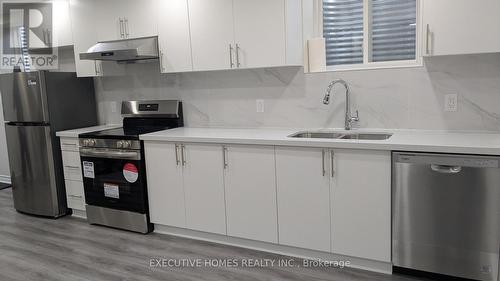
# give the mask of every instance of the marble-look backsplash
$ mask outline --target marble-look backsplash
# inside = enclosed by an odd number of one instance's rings
[[[359,109],[360,121],[356,126],[362,128],[500,131],[500,54],[482,54],[478,55],[448,56],[425,59],[425,67],[335,72],[314,74],[304,74],[301,67],[289,67],[266,69],[203,72],[173,74],[158,74],[158,64],[146,64],[126,65],[126,76],[95,78],[101,124],[121,122],[119,103],[123,100],[179,98],[184,102],[185,119],[186,127],[248,127],[339,128],[344,126],[345,95],[342,86],[336,86],[330,105],[326,106],[321,103],[327,86],[332,79],[341,78],[350,83],[352,94],[352,110]],[[458,112],[444,112],[444,98],[446,94],[458,94]],[[265,113],[256,113],[256,99],[265,100]],[[117,110],[113,111],[112,102],[117,102]]]

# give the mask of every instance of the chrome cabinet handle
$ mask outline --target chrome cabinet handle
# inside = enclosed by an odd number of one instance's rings
[[[122,18],[119,18],[119,24],[120,34],[120,38],[124,38],[124,30],[123,32],[124,28],[123,23],[124,23]]]
[[[240,49],[239,44],[236,44],[236,51],[235,49],[236,55],[237,67],[239,68],[241,66],[239,56],[239,51]]]
[[[233,48],[231,44],[229,44],[229,49],[230,53],[229,51],[230,64],[230,68],[233,68],[234,67],[233,56],[232,51],[233,53]]]
[[[429,55],[430,53],[430,26],[428,23],[426,26],[426,55]]]
[[[98,75],[99,75],[99,73],[97,67],[97,61],[94,61],[95,74]]]
[[[70,169],[78,169],[79,171],[80,167],[78,166],[69,166],[65,165],[67,166],[63,166]]]
[[[223,155],[223,165],[224,169],[227,169],[228,168],[227,155],[228,151],[227,147],[223,147],[223,151],[222,149]]]
[[[182,166],[185,166],[187,163],[186,158],[185,145],[182,144],[181,147],[181,154],[182,162]]]
[[[331,173],[331,178],[334,178],[335,176],[335,172],[334,159],[334,155],[335,155],[334,151],[330,151],[330,157]]]
[[[70,197],[82,199],[84,197],[80,196],[74,195],[69,195],[68,193],[68,197]]]
[[[125,16],[124,20],[125,32],[125,38],[129,38],[130,33],[129,35],[128,17],[127,19]]]
[[[325,154],[326,154],[325,150],[322,150],[322,176],[325,176],[326,172],[325,167]]]
[[[176,166],[179,166],[180,165],[180,161],[178,153],[179,147],[179,145],[175,144],[175,154],[176,162]]]
[[[429,167],[431,167],[431,171],[432,170],[439,173],[448,174],[456,174],[461,172],[462,171],[462,167],[460,166],[455,166],[439,165],[433,164]]]

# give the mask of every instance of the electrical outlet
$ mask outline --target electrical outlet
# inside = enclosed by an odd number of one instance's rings
[[[265,111],[264,108],[264,100],[260,99],[259,99],[257,100],[256,101],[256,112],[259,113],[263,113]]]
[[[444,110],[447,112],[456,112],[458,109],[458,95],[456,94],[447,94],[446,96],[445,94],[444,108],[445,106]]]
[[[110,101],[110,109],[112,113],[116,113],[117,111],[117,103],[116,101],[112,101],[111,103]]]

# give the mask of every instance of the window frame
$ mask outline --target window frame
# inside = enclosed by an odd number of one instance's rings
[[[330,66],[326,65],[325,71],[340,71],[361,70],[376,69],[399,68],[423,67],[423,55],[421,46],[422,42],[422,31],[423,15],[422,17],[423,4],[423,0],[416,0],[416,13],[417,11],[416,20],[416,55],[414,60],[401,60],[377,62],[369,62],[371,48],[370,47],[371,38],[370,25],[371,8],[370,1],[372,0],[363,0],[363,63],[355,64],[333,65]],[[321,3],[321,7],[319,17],[320,34],[323,35],[323,12],[322,8],[323,6]]]

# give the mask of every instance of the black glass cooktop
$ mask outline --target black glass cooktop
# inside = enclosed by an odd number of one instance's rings
[[[149,127],[145,128],[118,128],[99,131],[81,134],[78,136],[84,138],[90,138],[111,139],[121,139],[138,140],[140,135],[154,132],[168,129],[171,127]]]

